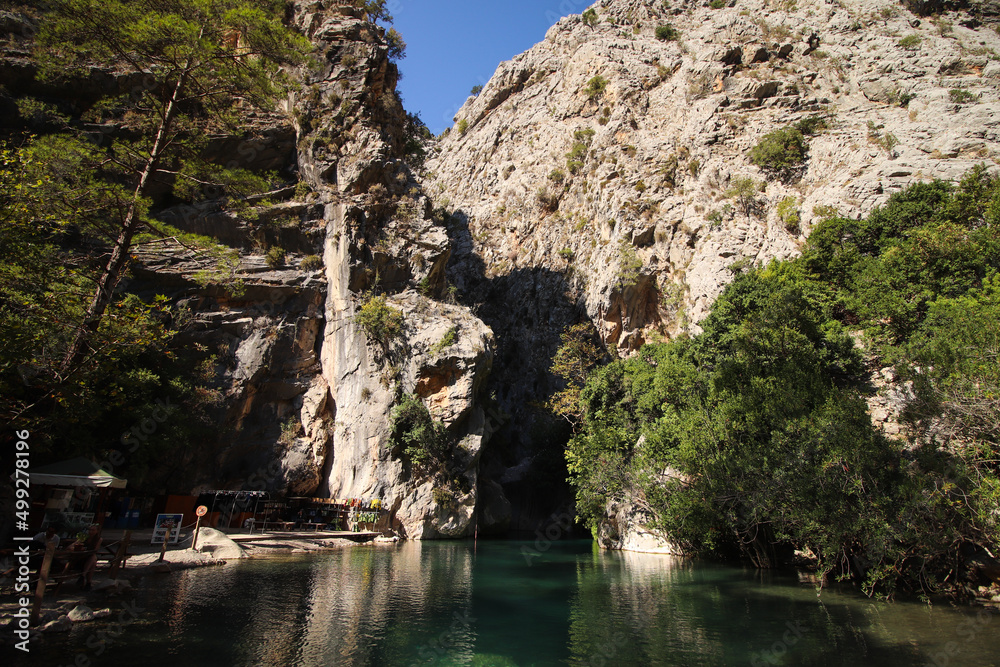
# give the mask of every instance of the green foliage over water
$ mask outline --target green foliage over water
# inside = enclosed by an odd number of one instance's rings
[[[899,586],[929,592],[952,570],[961,547],[997,544],[1000,491],[997,472],[1000,412],[1000,232],[1000,181],[977,167],[957,185],[940,182],[914,185],[860,222],[831,216],[816,225],[801,259],[768,264],[737,276],[715,303],[698,336],[644,347],[637,356],[594,370],[581,394],[582,427],[568,446],[567,458],[580,516],[593,529],[601,523],[608,500],[639,499],[659,527],[691,553],[741,554],[762,567],[782,562],[795,549],[812,551],[824,573],[854,576],[871,592],[891,593]],[[902,380],[911,380],[914,394],[906,413],[910,441],[886,438],[872,424],[864,397],[871,392],[869,370],[892,364]],[[866,358],[851,336],[864,340]]]

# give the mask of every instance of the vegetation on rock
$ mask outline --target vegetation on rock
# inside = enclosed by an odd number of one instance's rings
[[[417,474],[432,473],[445,461],[450,451],[450,437],[447,430],[443,424],[434,420],[427,408],[418,397],[411,395],[404,395],[398,405],[392,409],[391,422],[390,445],[394,450],[403,454],[409,461]]]
[[[589,99],[594,100],[601,96],[604,92],[609,81],[600,75],[596,75],[589,80],[584,92],[585,92]]]
[[[285,264],[286,252],[283,248],[277,247],[273,247],[267,251],[265,258],[265,262],[269,268],[273,269],[282,267]]]
[[[211,132],[238,124],[241,110],[251,105],[270,105],[288,90],[288,78],[281,66],[300,62],[309,42],[282,24],[283,4],[271,2],[169,0],[165,2],[108,0],[59,0],[45,15],[38,38],[37,58],[43,75],[53,81],[87,75],[96,59],[146,82],[127,95],[105,94],[83,118],[91,123],[120,122],[125,132],[108,135],[100,152],[93,150],[85,135],[90,130],[68,131],[61,152],[79,162],[73,176],[85,180],[83,189],[67,188],[66,192],[89,199],[88,205],[77,207],[74,221],[100,227],[114,242],[76,333],[66,346],[61,371],[68,372],[87,356],[89,339],[97,330],[129,262],[132,239],[144,227],[150,227],[149,196],[154,183],[166,176],[176,179],[175,194],[185,199],[198,199],[208,186],[257,191],[267,189],[267,180],[240,169],[223,168],[200,159],[200,147]]]
[[[403,334],[404,317],[402,311],[388,304],[387,299],[384,295],[367,295],[358,309],[354,317],[354,323],[363,330],[369,339],[378,343],[385,349],[389,348],[393,342]]]
[[[662,41],[674,41],[680,38],[680,32],[670,24],[666,24],[656,27],[655,34],[656,38]]]
[[[1000,312],[1000,180],[979,167],[955,186],[939,181],[911,186],[862,221],[831,217],[818,223],[801,258],[739,273],[715,303],[698,336],[644,347],[637,356],[593,370],[581,394],[582,425],[566,452],[581,518],[594,529],[604,520],[607,503],[639,495],[655,517],[655,525],[691,553],[742,554],[761,567],[784,561],[796,549],[814,554],[824,575],[854,576],[870,593],[890,594],[897,589],[931,592],[948,575],[963,548],[992,547],[1000,539],[998,455],[1000,451],[1000,374],[996,360]],[[909,408],[910,443],[887,438],[871,424],[864,397],[870,391],[864,361],[847,328],[861,328],[877,361],[894,364],[901,378],[912,381],[916,398]]]

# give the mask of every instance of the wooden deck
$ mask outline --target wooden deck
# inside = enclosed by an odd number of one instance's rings
[[[355,541],[369,541],[382,535],[382,533],[369,531],[356,532],[350,531],[309,531],[305,532],[299,531],[280,531],[252,534],[231,534],[227,536],[235,542],[240,543],[276,541],[298,539],[312,540],[323,539],[349,539]]]

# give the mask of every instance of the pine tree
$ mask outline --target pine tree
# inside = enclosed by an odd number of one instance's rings
[[[43,76],[52,79],[71,78],[95,66],[114,70],[122,80],[140,81],[131,92],[103,97],[89,111],[86,120],[103,124],[113,121],[120,128],[103,148],[100,167],[106,171],[110,185],[102,202],[90,211],[92,217],[113,222],[113,245],[79,327],[64,354],[60,370],[64,374],[86,357],[88,339],[97,329],[129,261],[133,237],[150,222],[147,213],[152,185],[163,178],[175,180],[181,192],[221,184],[262,185],[246,172],[209,165],[200,156],[199,143],[207,133],[233,127],[242,110],[273,108],[278,98],[287,92],[290,79],[281,68],[301,61],[309,43],[282,24],[284,3],[268,0],[58,0],[42,24],[38,42],[38,58]]]

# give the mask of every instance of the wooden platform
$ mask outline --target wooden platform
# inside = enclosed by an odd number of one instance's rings
[[[298,531],[290,532],[279,531],[253,534],[231,534],[227,536],[235,542],[240,543],[276,541],[298,539],[311,540],[334,539],[349,539],[355,541],[369,541],[382,535],[378,532],[366,531],[361,532],[345,531],[334,531],[302,532]]]

